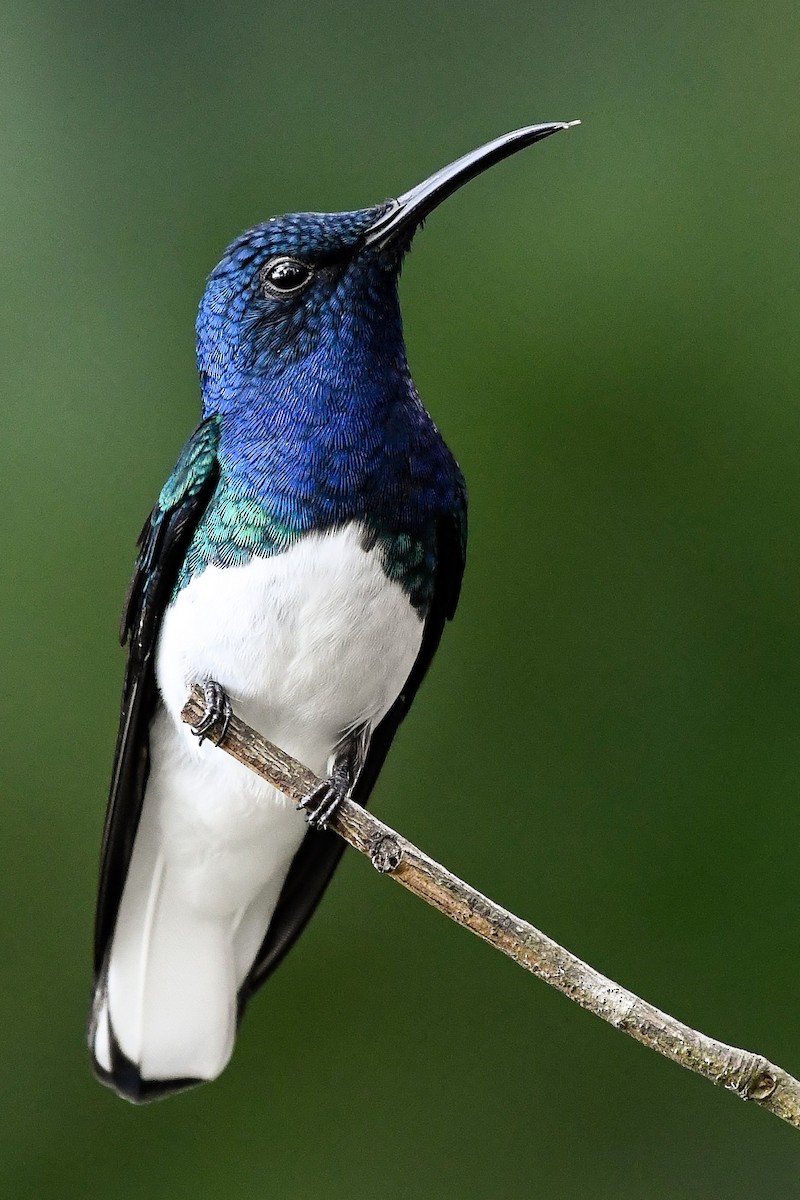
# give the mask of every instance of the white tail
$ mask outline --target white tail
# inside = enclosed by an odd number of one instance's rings
[[[238,984],[234,960],[234,932],[231,919],[198,912],[189,905],[155,840],[152,821],[141,821],[107,962],[98,985],[92,1048],[98,1068],[118,1090],[135,1100],[187,1086],[188,1082],[214,1079],[224,1068],[232,1052],[235,1034]]]

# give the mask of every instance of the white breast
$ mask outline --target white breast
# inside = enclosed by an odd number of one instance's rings
[[[399,694],[420,649],[423,625],[400,587],[386,578],[377,550],[362,549],[360,528],[354,524],[332,533],[308,535],[285,553],[225,569],[209,566],[182,590],[164,617],[157,656],[157,677],[166,707],[151,729],[151,769],[144,809],[160,826],[159,841],[181,879],[189,903],[217,915],[241,913],[270,880],[280,884],[307,828],[303,816],[275,790],[208,742],[201,746],[179,716],[192,682],[215,679],[229,694],[235,711],[276,744],[323,777],[331,770],[334,750],[349,730],[378,723]]]
[[[385,714],[407,679],[421,645],[422,623],[399,585],[386,579],[378,549],[364,550],[359,525],[352,524],[335,532],[307,535],[286,552],[230,568],[208,567],[181,591],[163,621],[157,660],[157,678],[167,709],[177,718],[191,682],[214,678],[229,694],[237,711],[260,731],[318,772],[324,769],[330,751],[344,732],[361,724],[374,725]]]

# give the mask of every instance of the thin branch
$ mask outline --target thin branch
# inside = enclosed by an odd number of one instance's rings
[[[536,929],[466,884],[355,802],[344,799],[328,826],[350,845],[370,858],[377,870],[390,876],[452,920],[475,933],[571,1000],[665,1057],[769,1111],[795,1127],[800,1128],[800,1082],[763,1057],[719,1042],[685,1025],[604,976]],[[317,776],[234,716],[219,748],[238,760],[297,804],[322,782]],[[203,689],[194,685],[182,714],[184,722],[198,723],[204,711]]]

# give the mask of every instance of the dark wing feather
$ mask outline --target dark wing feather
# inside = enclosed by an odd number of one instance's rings
[[[189,542],[208,503],[218,475],[216,456],[218,425],[215,417],[201,424],[187,443],[138,540],[139,553],[124,608],[120,636],[129,646],[123,689],[119,731],[103,838],[95,931],[95,972],[99,975],[113,931],[137,831],[149,768],[148,730],[157,700],[154,659],[160,623],[179,573]]]
[[[372,734],[364,763],[352,791],[352,798],[365,807],[398,729],[407,714],[439,644],[446,621],[453,617],[458,601],[465,562],[466,530],[466,505],[456,513],[440,519],[437,529],[436,573],[433,596],[426,618],[420,651],[404,687],[394,704]],[[280,963],[297,939],[315,910],[344,852],[345,842],[331,831],[309,830],[293,861],[279,897],[267,934],[252,968],[240,991],[239,998],[240,1014],[253,995]]]

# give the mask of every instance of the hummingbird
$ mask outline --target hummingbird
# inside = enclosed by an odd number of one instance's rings
[[[97,1077],[133,1103],[161,1097],[218,1077],[231,1057],[239,1021],[250,1000],[291,948],[313,913],[342,855],[344,842],[326,827],[342,796],[366,804],[399,726],[409,709],[458,601],[466,553],[467,499],[462,473],[415,389],[407,361],[398,291],[400,267],[423,220],[464,183],[514,153],[575,123],[546,123],[515,130],[465,155],[395,199],[352,212],[293,214],[269,219],[234,240],[209,278],[196,321],[202,415],[143,528],[120,629],[128,649],[115,760],[103,837],[95,932],[95,984],[88,1043]],[[223,735],[232,705],[245,721],[326,780],[298,807],[211,744]],[[181,722],[181,711],[193,683],[203,684],[206,711],[193,729]]]

